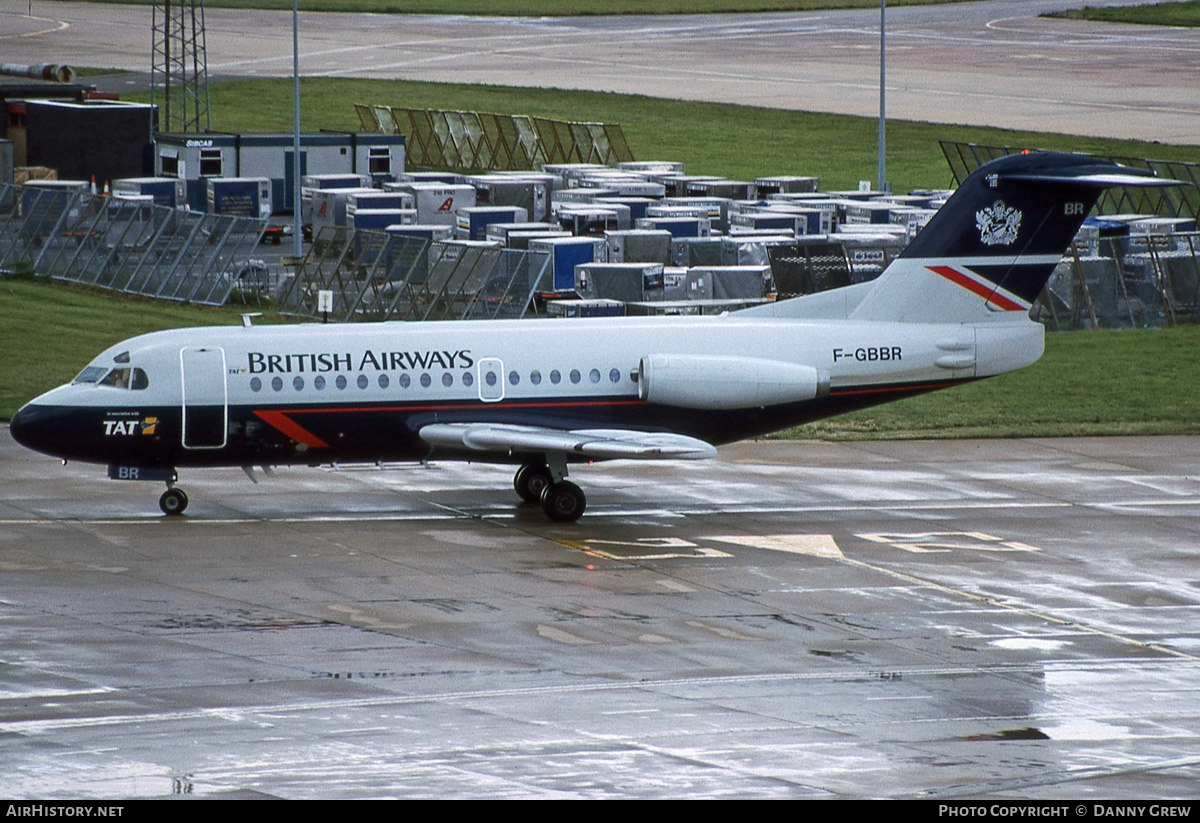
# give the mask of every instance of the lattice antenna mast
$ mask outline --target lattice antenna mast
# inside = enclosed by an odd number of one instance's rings
[[[172,133],[202,132],[211,129],[206,53],[206,41],[203,0],[155,0],[153,7],[153,55],[151,79],[151,103],[159,106],[159,131]]]

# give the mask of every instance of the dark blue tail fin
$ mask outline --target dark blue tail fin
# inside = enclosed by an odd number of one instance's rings
[[[1177,182],[1156,179],[1151,172],[1127,167],[1084,155],[1039,152],[1007,156],[983,165],[970,175],[894,263],[886,270],[850,316],[857,319],[927,322],[968,322],[1004,316],[1008,312],[1028,312],[1104,188],[1129,185],[1173,185]]]

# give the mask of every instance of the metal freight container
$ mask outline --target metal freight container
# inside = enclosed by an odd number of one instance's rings
[[[138,177],[112,180],[111,189],[113,195],[151,195],[155,205],[182,209],[187,207],[187,194],[186,181],[178,178],[160,177]]]
[[[308,201],[310,211],[307,226],[312,236],[318,236],[323,229],[331,227],[342,227],[347,225],[347,200],[349,195],[376,191],[374,189],[362,187],[353,188],[329,188],[313,190]]]
[[[578,265],[575,269],[575,292],[585,299],[611,299],[628,303],[645,300],[647,292],[661,291],[664,267],[660,264],[646,263],[594,263]]]
[[[587,300],[577,299],[562,299],[546,301],[546,312],[551,317],[612,317],[625,315],[625,305],[622,301],[602,299]]]
[[[545,251],[551,256],[552,290],[556,292],[568,292],[574,290],[576,286],[575,273],[576,265],[605,262],[606,246],[602,238],[581,237],[565,237],[536,239],[529,242],[529,251]]]
[[[670,263],[670,257],[672,234],[666,230],[631,229],[633,230],[604,232],[608,250],[608,261],[613,262],[657,262],[665,265]]]
[[[525,211],[527,219],[538,221],[544,220],[549,212],[552,187],[549,176],[545,175],[522,177],[506,174],[490,174],[466,177],[464,181],[476,189],[476,207],[519,207]]]
[[[252,178],[208,178],[207,183],[207,197],[208,213],[264,219],[269,218],[272,212],[272,185],[270,179],[263,177]]]
[[[754,182],[756,197],[761,198],[774,194],[785,193],[806,193],[819,191],[819,178],[803,176],[774,176],[757,178]]]
[[[496,223],[522,223],[528,221],[529,215],[525,208],[517,206],[478,206],[459,209],[456,222],[456,235],[457,239],[482,240],[488,238],[487,229],[489,225]]]

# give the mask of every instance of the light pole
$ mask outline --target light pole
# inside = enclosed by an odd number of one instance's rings
[[[886,0],[880,0],[880,65],[879,98],[878,143],[878,190],[882,192],[887,190],[885,163],[885,132],[886,110]]]
[[[294,99],[293,138],[293,198],[294,210],[293,233],[293,255],[298,266],[302,251],[301,244],[302,239],[301,212],[301,155],[300,132],[300,100],[298,34],[298,0],[293,0],[293,95]]]

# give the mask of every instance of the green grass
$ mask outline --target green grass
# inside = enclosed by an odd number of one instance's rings
[[[1193,27],[1200,26],[1200,0],[1189,0],[1181,3],[1167,3],[1119,8],[1100,8],[1086,7],[1082,9],[1049,14],[1044,16],[1107,22],[1164,26]]]
[[[646,96],[517,87],[480,86],[387,80],[308,78],[301,80],[302,129],[358,130],[359,124],[352,103],[537,115],[572,120],[620,123],[637,159],[682,160],[688,170],[745,179],[767,174],[819,175],[824,190],[854,188],[859,180],[875,180],[877,127],[875,119],[741,106],[665,100]],[[951,176],[937,143],[939,139],[1200,162],[1200,146],[1176,146],[892,120],[888,125],[887,173],[895,191],[950,185]],[[209,89],[214,130],[236,132],[291,131],[292,85],[286,78],[214,84]],[[148,94],[128,98],[148,101]]]
[[[544,16],[581,16],[643,14],[696,14],[730,12],[742,13],[867,8],[879,8],[878,0],[592,0],[586,4],[573,0],[299,0],[300,11],[353,12],[388,14],[434,14],[537,17]],[[292,10],[292,0],[205,0],[206,8],[219,8]],[[889,0],[891,6],[943,4],[965,0]],[[91,0],[97,2],[150,5],[153,0]]]
[[[41,279],[23,279],[0,279],[0,301],[4,306],[4,321],[0,326],[0,350],[9,361],[21,367],[8,369],[0,381],[0,420],[8,421],[19,406],[45,391],[70,380],[97,354],[108,346],[134,335],[168,328],[203,325],[230,325],[240,323],[240,310],[234,307],[217,309],[122,296]]]

